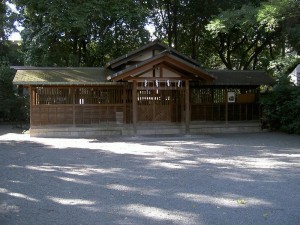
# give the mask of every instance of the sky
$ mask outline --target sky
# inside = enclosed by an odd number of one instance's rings
[[[9,36],[9,40],[13,41],[22,40],[22,39],[19,32],[15,32],[13,33]]]
[[[15,41],[17,40],[21,40],[20,32],[24,29],[22,26],[18,26],[17,24],[17,28],[18,32],[14,32],[9,36],[9,40]],[[7,2],[5,3],[10,7],[12,11],[18,13],[18,12],[15,5]]]

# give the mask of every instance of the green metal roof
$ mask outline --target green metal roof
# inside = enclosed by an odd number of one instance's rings
[[[81,67],[77,68],[59,68],[54,67],[50,68],[44,67],[38,68],[40,67],[12,67],[17,70],[13,83],[17,85],[86,85],[113,84],[107,81],[107,78],[110,74],[110,70],[103,68],[85,68]]]

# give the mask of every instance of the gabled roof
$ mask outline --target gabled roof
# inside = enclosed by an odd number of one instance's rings
[[[163,51],[166,50],[170,52],[172,52],[172,54],[177,56],[179,58],[183,59],[188,62],[197,66],[200,66],[199,62],[198,62],[195,60],[182,54],[174,49],[160,42],[158,39],[133,51],[127,54],[117,58],[113,60],[106,64],[106,68],[114,69],[121,65],[125,64],[130,61],[135,59],[135,58],[139,56],[144,52],[146,52],[150,50],[159,50]]]
[[[13,83],[17,85],[90,85],[109,84],[106,79],[110,72],[109,70],[102,68],[76,68],[46,67],[11,67],[17,70]]]
[[[244,86],[249,85],[249,86],[253,85],[257,86],[262,85],[271,85],[275,84],[275,80],[271,77],[267,75],[264,71],[236,70],[206,70],[211,74],[212,74],[217,78],[212,82],[208,84],[213,85],[242,85]]]
[[[131,66],[127,68],[117,72],[111,75],[108,79],[115,81],[125,80],[129,80],[133,78],[133,77],[137,77],[143,73],[154,68],[154,66],[158,66],[160,65],[168,67],[176,71],[183,76],[185,76],[190,79],[198,79],[202,80],[211,81],[215,79],[213,75],[209,74],[207,71],[203,70],[199,67],[181,58],[176,55],[174,55],[172,51],[164,51],[146,60]]]

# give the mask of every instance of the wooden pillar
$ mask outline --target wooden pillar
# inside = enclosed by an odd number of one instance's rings
[[[185,104],[184,106],[185,102],[185,91],[181,89],[180,92],[180,111],[181,109],[180,115],[181,119],[180,117],[180,121],[182,124],[184,120],[185,122],[185,117],[184,110]]]
[[[35,93],[35,89],[33,89],[30,85],[29,89],[30,97],[30,128],[32,127],[33,113],[32,114],[33,108],[34,103],[36,103],[35,100],[36,96]]]
[[[186,134],[189,134],[190,132],[190,110],[189,93],[189,82],[187,79],[185,82],[185,128]]]
[[[133,113],[132,111],[133,115],[133,122],[134,134],[138,133],[137,132],[137,115],[138,117],[137,112],[137,82],[135,79],[133,82],[132,97],[132,101]]]
[[[75,102],[75,87],[71,87],[72,101],[72,110],[73,114],[72,112],[73,120],[73,124],[74,128],[76,124],[76,120],[75,117],[76,119],[76,114],[75,109],[76,111]]]
[[[228,124],[228,90],[226,87],[225,92],[225,123]]]
[[[126,89],[127,91],[127,86],[124,85],[123,88],[123,123],[126,124],[126,120],[127,108],[127,104],[126,102],[127,98],[127,94]]]

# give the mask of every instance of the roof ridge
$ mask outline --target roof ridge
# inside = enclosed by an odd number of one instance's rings
[[[117,58],[112,60],[105,65],[105,68],[107,68],[112,65],[116,63],[132,56],[148,48],[150,48],[156,45],[161,46],[159,47],[166,49],[162,51],[166,51],[166,50],[174,54],[175,54],[181,58],[186,60],[187,61],[200,67],[201,67],[201,63],[196,60],[192,58],[181,53],[172,47],[162,43],[160,39],[157,39],[153,41],[148,43],[148,44],[141,46],[141,47],[130,52]]]

